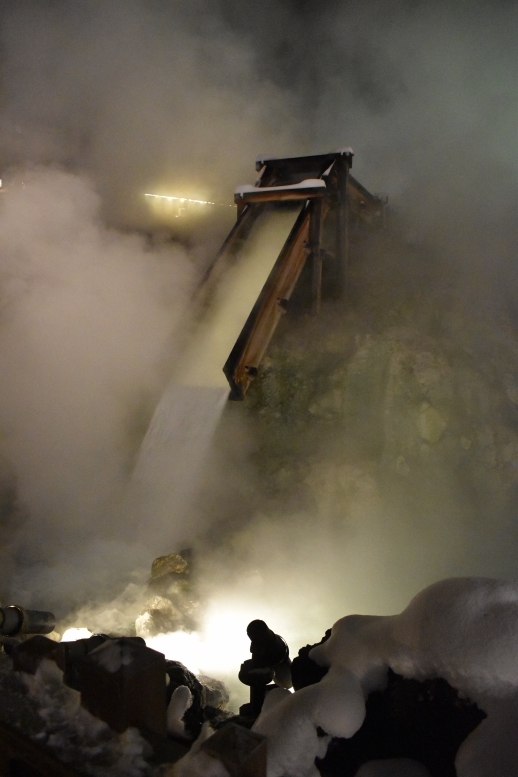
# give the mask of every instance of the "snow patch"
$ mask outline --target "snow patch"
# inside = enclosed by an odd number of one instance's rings
[[[302,189],[325,189],[327,184],[321,179],[306,179],[298,183],[280,186],[266,187],[259,187],[248,184],[238,186],[235,190],[235,195],[242,196],[246,193],[261,192],[278,192]]]
[[[294,693],[281,689],[272,690],[266,698],[262,711],[252,729],[268,738],[267,777],[318,777],[319,773],[315,765],[315,758],[322,758],[325,754],[331,737],[351,737],[362,725],[365,715],[365,701],[361,686],[357,678],[348,670],[338,669],[329,672],[319,683],[305,687]],[[317,727],[324,729],[328,736],[318,736]]]

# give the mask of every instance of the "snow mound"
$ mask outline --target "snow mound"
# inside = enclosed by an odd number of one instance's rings
[[[310,657],[322,666],[343,666],[354,672],[369,690],[369,677],[388,666],[404,677],[422,680],[441,676],[458,690],[479,703],[488,695],[493,698],[514,695],[518,688],[518,582],[476,578],[456,578],[438,582],[421,591],[399,616],[347,616],[335,623],[329,640],[311,651]]]
[[[518,773],[518,746],[516,736],[518,723],[518,582],[478,578],[456,578],[438,582],[421,591],[401,614],[394,616],[347,616],[334,624],[329,640],[310,651],[310,657],[320,665],[351,670],[356,675],[365,693],[382,687],[384,674],[388,667],[405,677],[422,680],[441,676],[461,693],[475,701],[488,717],[471,733],[460,747],[456,760],[457,777],[516,777]]]
[[[319,773],[315,765],[315,758],[324,756],[331,737],[351,737],[362,725],[365,715],[365,701],[360,683],[349,670],[337,669],[329,672],[319,683],[305,687],[294,693],[281,689],[272,690],[266,698],[262,711],[252,729],[268,738],[267,777],[282,777],[287,774],[299,777],[318,777]],[[317,727],[322,728],[328,736],[318,736]]]

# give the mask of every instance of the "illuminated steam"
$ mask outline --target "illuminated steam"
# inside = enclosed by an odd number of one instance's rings
[[[11,596],[30,602],[33,597],[61,602],[80,596],[80,591],[98,590],[119,577],[125,558],[132,569],[139,558],[147,565],[145,544],[139,549],[132,538],[136,530],[127,511],[122,509],[122,500],[138,447],[171,365],[175,346],[173,334],[186,310],[185,301],[192,287],[193,275],[188,256],[178,247],[150,252],[140,237],[108,231],[98,219],[99,199],[88,182],[78,176],[52,169],[35,169],[11,178],[9,190],[0,204],[2,307],[0,330],[0,350],[3,367],[0,379],[1,442],[3,458],[14,471],[10,483],[16,488],[18,511],[5,514],[2,554],[3,584]]]
[[[516,575],[517,347],[516,260],[516,4],[504,2],[408,3],[271,0],[250,5],[234,0],[179,2],[42,3],[18,0],[4,4],[0,159],[2,164],[1,227],[0,415],[4,481],[2,588],[22,604],[69,609],[93,599],[111,600],[129,583],[137,587],[113,623],[129,622],[140,606],[148,567],[154,555],[175,551],[174,540],[196,541],[201,600],[265,619],[295,647],[322,637],[322,630],[350,609],[387,613],[401,608],[420,587],[447,574]],[[289,155],[324,152],[348,144],[355,148],[354,175],[371,190],[388,192],[404,240],[369,245],[361,271],[353,267],[348,298],[313,323],[302,315],[283,330],[246,405],[225,407],[197,505],[185,516],[148,513],[144,519],[124,507],[127,481],[147,426],[175,364],[194,284],[192,267],[206,268],[223,235],[191,234],[189,251],[169,243],[151,251],[144,238],[108,230],[105,223],[150,229],[143,192],[171,192],[188,200],[226,202],[237,184],[254,182],[253,162],[258,153]]]

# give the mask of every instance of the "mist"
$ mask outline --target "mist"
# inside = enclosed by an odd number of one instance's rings
[[[25,605],[57,606],[63,614],[89,599],[110,598],[132,578],[141,582],[158,544],[170,553],[187,533],[157,524],[130,524],[122,500],[139,445],[170,372],[197,273],[212,258],[222,234],[192,235],[189,250],[171,242],[154,248],[130,230],[151,229],[142,194],[152,191],[230,202],[235,185],[254,180],[253,160],[260,153],[291,155],[323,152],[350,144],[355,150],[353,173],[371,192],[388,192],[399,237],[388,244],[367,243],[352,273],[346,309],[334,306],[315,324],[302,319],[279,334],[264,374],[243,406],[226,407],[216,435],[215,448],[186,527],[200,555],[201,597],[242,613],[242,622],[263,616],[295,646],[320,638],[333,620],[351,610],[385,613],[401,609],[419,588],[443,576],[462,574],[515,575],[516,527],[512,477],[515,439],[516,321],[517,175],[516,4],[512,2],[306,2],[291,0],[195,2],[27,2],[5,3],[2,21],[2,90],[0,158],[7,187],[1,205],[2,232],[0,413],[5,464],[4,590]],[[426,401],[446,418],[447,430],[437,444],[424,441],[419,465],[397,448],[407,411],[384,403],[381,372],[364,404],[389,418],[379,425],[352,400],[349,379],[359,364],[400,350],[414,337],[403,357],[439,376],[423,395],[412,394],[410,416]],[[321,388],[318,401],[303,388],[312,348],[323,342],[343,374]],[[281,408],[278,378],[295,363],[301,379]],[[496,460],[490,472],[474,454],[480,426],[493,438],[480,446]],[[439,396],[441,386],[450,386],[454,401]],[[465,456],[459,470],[452,450]],[[446,377],[458,368],[465,377]]]
[[[4,508],[2,582],[9,592],[26,600],[53,598],[62,603],[87,591],[100,590],[119,574],[124,562],[133,567],[145,548],[136,546],[130,512],[123,503],[124,491],[143,435],[168,374],[175,347],[175,336],[186,316],[186,303],[195,278],[192,262],[181,248],[151,251],[139,236],[123,235],[105,228],[99,218],[99,197],[85,179],[55,168],[29,170],[12,177],[0,212],[2,279],[0,344],[2,367],[0,382],[2,468],[10,497]]]

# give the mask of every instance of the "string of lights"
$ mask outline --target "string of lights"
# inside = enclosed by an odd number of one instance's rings
[[[191,203],[207,205],[216,205],[224,207],[236,207],[232,204],[228,205],[223,203],[217,203],[210,201],[206,201],[168,195],[162,195],[151,193],[145,193],[145,196],[159,199],[163,199],[169,201],[178,201],[181,203]]]

